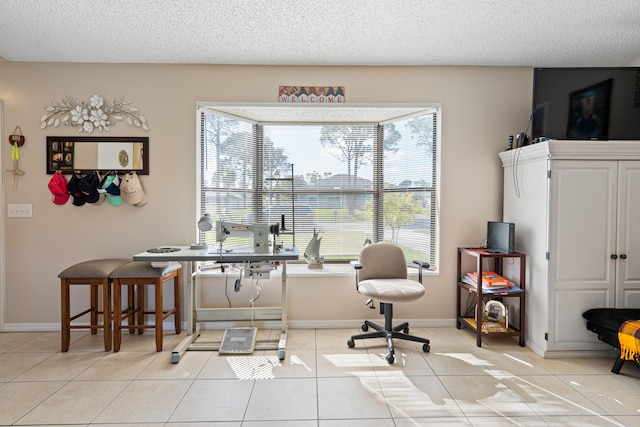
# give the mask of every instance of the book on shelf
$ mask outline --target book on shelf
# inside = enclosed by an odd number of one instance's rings
[[[506,293],[511,291],[512,287],[491,287],[487,285],[483,285],[482,287],[483,293],[495,293],[502,292]],[[475,280],[475,279],[465,276],[461,279],[462,282],[471,286],[474,288],[477,288],[477,284]]]
[[[503,281],[495,280],[496,281],[482,280],[482,290],[490,290],[507,289],[512,287],[514,285],[508,280],[503,278]],[[474,287],[477,287],[477,273],[468,273],[462,277],[462,281]]]
[[[483,284],[494,287],[499,286],[510,286],[510,281],[502,276],[494,272],[482,272],[482,278]],[[477,277],[478,273],[476,272],[471,273],[477,282]]]

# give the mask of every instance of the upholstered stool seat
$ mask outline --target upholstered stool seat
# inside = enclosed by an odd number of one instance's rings
[[[110,274],[119,267],[128,263],[128,259],[99,259],[77,263],[63,270],[58,276],[61,280],[61,324],[62,352],[67,352],[69,348],[71,329],[90,329],[92,334],[97,334],[98,329],[103,329],[105,351],[110,351],[112,343],[111,326],[111,283]],[[72,316],[70,312],[70,285],[90,285],[90,307]],[[72,321],[88,313],[90,313],[90,325],[71,324]],[[100,286],[102,291],[102,311],[99,305],[100,301],[99,294]],[[100,323],[100,314],[102,314],[102,323]]]
[[[163,322],[169,315],[174,315],[175,327],[176,334],[181,333],[181,264],[176,262],[164,267],[154,267],[148,262],[133,261],[116,269],[110,274],[114,285],[114,352],[118,352],[121,346],[122,332],[122,320],[127,318],[130,334],[135,330],[142,335],[145,329],[154,328],[156,339],[156,351],[162,351],[163,343]],[[174,288],[174,306],[165,310],[163,306],[163,284],[169,280],[173,280]],[[128,286],[130,291],[135,289],[135,296],[133,305],[129,305],[123,312],[122,305],[122,286]],[[145,286],[153,286],[155,293],[155,305],[153,310],[145,310]],[[149,314],[154,314],[154,324],[145,324],[145,316]]]

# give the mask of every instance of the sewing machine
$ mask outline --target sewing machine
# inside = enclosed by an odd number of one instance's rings
[[[219,219],[216,223],[216,241],[222,243],[229,237],[234,237],[253,238],[253,242],[252,249],[255,254],[269,254],[269,238],[270,234],[278,235],[278,225],[272,226],[265,224],[244,224],[228,222]]]

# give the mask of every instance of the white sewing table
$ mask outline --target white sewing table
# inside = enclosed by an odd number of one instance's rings
[[[295,260],[299,259],[298,247],[285,247],[276,253],[257,254],[246,251],[230,249],[224,250],[220,254],[219,247],[211,246],[205,249],[192,249],[188,246],[167,246],[153,249],[162,250],[170,248],[179,250],[171,251],[152,252],[146,251],[133,256],[133,261],[146,261],[158,263],[176,261],[181,262],[185,269],[185,276],[188,296],[186,300],[187,335],[172,352],[171,362],[175,364],[179,362],[182,355],[188,350],[204,350],[215,351],[219,350],[219,344],[205,343],[199,344],[195,342],[200,334],[200,327],[199,322],[265,320],[279,320],[281,324],[281,335],[278,343],[257,343],[255,350],[268,350],[277,349],[279,359],[284,360],[285,354],[287,331],[287,292],[286,288],[287,276],[286,265],[288,260]],[[226,308],[206,308],[198,307],[196,297],[197,293],[198,261],[212,261],[222,264],[228,263],[263,262],[279,262],[282,267],[282,295],[280,307]]]

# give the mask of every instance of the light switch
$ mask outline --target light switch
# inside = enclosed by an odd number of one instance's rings
[[[17,217],[32,218],[32,204],[8,204],[8,217]]]

